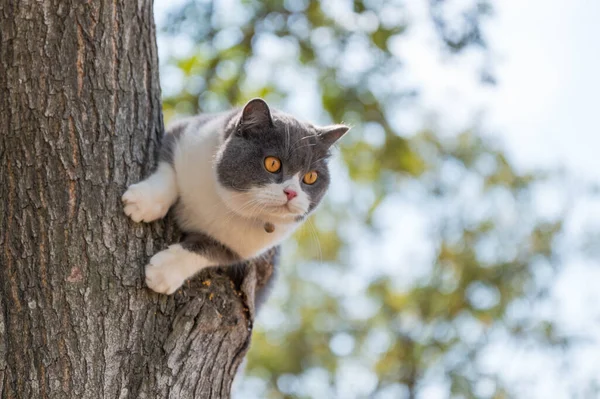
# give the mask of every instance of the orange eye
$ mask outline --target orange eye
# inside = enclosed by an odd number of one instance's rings
[[[316,171],[313,171],[306,173],[303,178],[303,182],[306,184],[311,185],[315,183],[318,177],[318,175]]]
[[[270,156],[265,158],[264,163],[266,170],[272,173],[275,173],[279,171],[281,167],[281,162],[278,158]]]

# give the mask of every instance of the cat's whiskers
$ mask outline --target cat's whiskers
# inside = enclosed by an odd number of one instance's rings
[[[237,191],[242,192],[242,193],[244,192],[248,192],[252,189],[249,189],[239,188],[234,185],[231,183],[229,183],[230,186]]]
[[[263,221],[258,218],[254,216],[256,216],[260,215],[260,214],[264,208],[264,205],[259,202],[261,201],[256,200],[252,200],[250,204],[246,204],[245,209],[249,206],[248,213],[247,215],[243,215],[243,217],[247,219],[252,220],[260,224],[261,224],[265,221]]]
[[[261,205],[261,201],[257,199],[254,199],[248,203],[243,209],[240,209],[240,213],[243,210],[248,212],[250,214],[243,217],[250,219],[254,219],[254,215],[256,214],[257,210]]]
[[[303,137],[302,137],[299,139],[295,141],[293,145],[295,145],[299,142],[303,140],[309,139],[315,137],[315,136],[308,135]]]
[[[252,220],[261,223],[265,222],[263,219],[259,217],[267,207],[262,200],[258,199],[253,199],[247,203],[243,208],[248,211],[246,215],[243,215],[244,218]]]
[[[236,208],[228,208],[226,215],[228,216],[227,221],[227,222],[231,221],[234,217],[247,217],[241,213],[249,208],[250,208],[250,210],[258,204],[259,200],[255,198],[251,198],[240,206]]]
[[[262,201],[257,201],[254,207],[252,209],[251,207],[251,212],[250,219],[254,219],[258,220],[259,219],[255,217],[258,216],[266,209],[266,207]]]
[[[275,204],[269,205],[268,202],[277,202],[279,196],[269,193],[262,193],[262,198],[250,198],[241,205],[236,207],[227,206],[228,221],[232,219],[235,216],[239,216],[248,219],[254,219],[258,221],[263,221],[258,217],[264,210],[269,209],[270,213],[283,214],[287,213],[284,208],[278,209],[286,204]],[[234,194],[231,198],[240,197]]]
[[[210,226],[224,222],[228,222],[232,221],[235,216],[242,216],[238,213],[240,212],[252,202],[257,199],[251,198],[240,206],[232,209],[229,205],[228,207],[223,200],[219,198],[210,208],[211,211],[219,207],[225,207],[225,214],[220,214],[217,212],[209,212],[214,215],[212,219],[207,221]],[[235,193],[229,198],[238,198],[242,196],[247,195],[247,193]],[[223,220],[223,216],[227,217]]]
[[[229,213],[230,209],[225,203],[222,199],[219,198],[218,200],[213,203],[209,209],[211,211],[212,211],[218,208],[217,207],[221,206],[221,207],[225,206],[225,207]],[[248,194],[245,192],[243,193],[236,193],[231,195],[230,199],[235,199],[243,196]]]
[[[318,159],[315,161],[311,161],[311,165],[313,165],[319,162],[328,158],[328,156],[323,156],[325,157],[322,157]]]
[[[318,251],[318,253],[319,259],[318,257],[319,262],[323,262],[322,249],[320,243],[319,237],[318,236],[318,232],[312,221],[313,220],[307,219],[305,224],[309,226],[311,230],[310,229],[311,236],[316,243]]]
[[[291,149],[290,144],[291,140],[289,127],[287,124],[285,129],[286,133],[286,143],[285,145],[288,155],[291,154]]]
[[[303,148],[315,146],[318,144],[316,143],[310,143],[303,145],[295,147],[294,147],[290,153],[290,155],[292,155],[294,151],[295,152]]]
[[[292,144],[291,148],[288,148],[288,156],[290,156],[294,153],[293,152],[302,147],[296,147],[296,146],[299,142],[303,140],[312,138],[314,136],[306,136],[297,140]]]

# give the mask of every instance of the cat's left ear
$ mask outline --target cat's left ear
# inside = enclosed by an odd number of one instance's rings
[[[240,122],[241,125],[246,127],[261,126],[272,126],[273,124],[270,109],[266,102],[260,98],[256,98],[251,100],[244,106],[241,117]]]
[[[342,137],[350,128],[350,127],[343,125],[333,125],[322,128],[318,136],[321,143],[328,147],[332,145]]]

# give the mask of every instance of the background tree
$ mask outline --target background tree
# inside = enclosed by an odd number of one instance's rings
[[[358,1],[246,1],[220,2],[185,1],[172,8],[163,28],[165,92],[165,118],[227,108],[258,95],[287,110],[299,110],[323,123],[344,121],[355,127],[340,145],[340,162],[335,164],[335,184],[325,205],[287,247],[275,295],[262,316],[249,356],[250,360],[239,397],[374,397],[378,398],[453,397],[499,398],[526,395],[523,386],[508,380],[491,359],[507,356],[517,348],[561,355],[577,340],[561,331],[548,313],[548,284],[562,266],[560,249],[565,247],[565,224],[572,199],[567,190],[558,194],[561,209],[549,214],[539,210],[540,191],[566,185],[567,176],[552,172],[524,172],[516,169],[498,143],[482,136],[478,126],[456,135],[438,135],[438,123],[426,122],[411,132],[397,123],[398,116],[410,112],[419,100],[419,88],[404,85],[402,49],[406,35],[413,27],[408,2]],[[492,13],[491,4],[485,1],[421,1],[428,13],[427,23],[437,35],[429,50],[450,59],[466,53],[478,56],[474,76],[482,84],[494,84],[493,67],[481,26]],[[573,389],[593,396],[597,383],[591,380]]]
[[[147,225],[133,224],[123,214],[120,198],[127,184],[137,181],[152,168],[162,127],[155,31],[151,0],[137,2],[93,1],[41,2],[4,0],[0,2],[0,172],[0,362],[0,398],[228,398],[232,380],[248,348],[254,314],[254,297],[272,271],[272,253],[259,263],[236,267],[230,275],[217,268],[204,273],[173,297],[154,294],[143,286],[143,267],[149,256],[178,237],[170,222]]]

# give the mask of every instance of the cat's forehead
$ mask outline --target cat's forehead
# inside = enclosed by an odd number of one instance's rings
[[[273,118],[273,125],[272,129],[264,134],[264,143],[266,150],[273,150],[277,151],[277,155],[290,163],[289,167],[300,168],[322,156],[325,149],[317,139],[318,130],[312,125],[284,115],[276,114]]]

